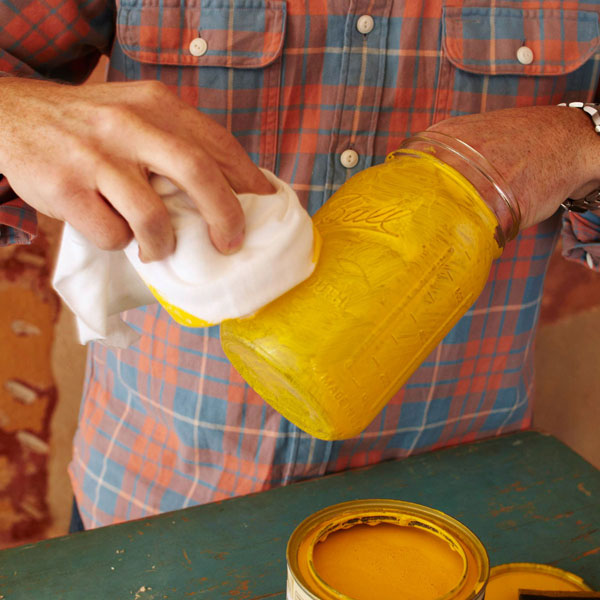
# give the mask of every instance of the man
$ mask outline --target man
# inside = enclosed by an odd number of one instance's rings
[[[351,175],[380,161],[406,137],[432,126],[477,148],[506,178],[522,209],[521,234],[506,247],[478,301],[359,438],[326,443],[304,434],[272,410],[242,380],[222,355],[217,328],[192,330],[178,326],[156,305],[126,313],[126,320],[142,334],[139,342],[127,351],[91,344],[83,402],[70,473],[85,527],[94,527],[245,493],[428,449],[519,429],[529,425],[532,388],[532,344],[545,271],[560,222],[554,216],[562,200],[583,197],[600,185],[599,140],[589,116],[579,109],[553,106],[561,102],[592,101],[598,82],[600,2],[572,3],[567,10],[540,0],[534,3],[450,1],[311,2],[267,0],[187,3],[132,0],[114,6],[108,1],[45,3],[34,0],[3,1],[0,67],[8,76],[0,80],[0,169],[12,189],[5,198],[19,197],[31,207],[71,223],[102,248],[119,249],[135,234],[145,261],[166,257],[176,243],[163,206],[148,184],[148,172],[164,174],[189,193],[207,221],[213,242],[221,252],[234,252],[243,242],[243,217],[232,191],[270,191],[256,164],[272,170],[292,185],[311,214]],[[578,258],[598,267],[600,228],[593,214],[567,215],[563,228]],[[27,208],[16,201],[4,206],[5,241],[20,241],[32,233]],[[111,53],[110,83],[79,88],[49,80],[83,81],[101,53]]]

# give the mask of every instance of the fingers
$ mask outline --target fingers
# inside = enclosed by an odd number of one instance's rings
[[[139,245],[139,255],[143,263],[162,259],[172,253],[175,247],[175,237],[168,212],[162,200],[151,186],[145,174],[140,171],[135,167],[124,165],[114,165],[107,163],[97,170],[96,184],[100,192],[128,224],[134,235]]]
[[[272,194],[276,190],[262,172],[252,161],[239,142],[224,128],[217,123],[195,110],[195,119],[200,120],[201,126],[191,130],[200,146],[201,146],[212,156],[233,190],[238,193]]]
[[[232,164],[236,162],[236,158],[230,158],[218,161],[219,168],[220,168],[233,189],[238,193],[252,193],[264,195],[275,193],[275,188],[264,175],[249,158],[246,153],[242,150],[243,153],[237,159],[237,167],[234,171]]]
[[[240,248],[243,242],[245,230],[245,218],[240,204],[232,190],[229,182],[212,158],[198,149],[192,155],[188,155],[187,161],[167,165],[172,174],[168,174],[191,198],[199,212],[207,223],[211,240],[216,248],[224,254],[231,254]]]
[[[180,112],[197,118],[198,113],[187,106],[173,112],[171,127],[167,127],[167,122],[160,121],[160,127],[146,115],[139,114],[124,105],[102,108],[102,143],[112,151],[109,155],[123,155],[123,148],[127,148],[127,163],[166,177],[187,193],[207,223],[211,239],[216,248],[223,253],[232,253],[240,247],[244,237],[244,215],[230,183],[216,161],[188,132],[198,123],[193,120],[186,125],[185,133],[181,133],[184,118]],[[139,194],[141,182],[132,183],[132,171],[123,177],[114,169],[108,169],[112,174],[104,176],[102,192],[113,205],[128,221],[132,218],[138,219],[130,225],[143,250],[144,259],[149,261],[161,256],[153,242],[153,236],[158,236],[158,242],[167,246],[166,230],[160,223],[155,194],[148,196],[148,186],[136,201],[126,200],[133,194]],[[149,213],[142,219],[141,205],[147,198]],[[122,182],[122,189],[115,185],[116,180]],[[262,175],[253,164],[252,169]],[[140,208],[135,209],[135,201]],[[147,179],[145,172],[142,178]],[[129,208],[131,213],[124,212]],[[145,238],[138,237],[145,234]]]
[[[252,161],[242,146],[231,133],[212,119],[190,106],[184,103],[163,84],[155,81],[134,82],[130,93],[136,97],[137,102],[146,107],[145,115],[151,113],[156,114],[155,106],[163,107],[160,120],[154,122],[155,126],[166,132],[175,133],[183,138],[188,139],[190,143],[201,148],[212,157],[232,189],[238,193],[246,193],[269,194],[274,192],[274,188],[261,171]]]
[[[29,179],[21,162],[13,160],[4,170],[12,182],[20,182],[29,192],[22,197],[38,210],[67,220],[101,248],[113,249],[125,246],[133,234],[138,241],[142,260],[149,261],[165,258],[175,248],[175,238],[166,207],[148,181],[148,172],[164,175],[188,194],[205,220],[214,246],[223,253],[232,253],[241,246],[244,236],[245,219],[235,192],[273,193],[274,189],[233,136],[217,123],[181,101],[165,86],[156,82],[141,82],[133,86],[129,84],[100,84],[92,89],[86,86],[73,88],[56,85],[49,94],[46,89],[32,91],[39,102],[30,112],[40,115],[34,138],[29,131],[33,128],[19,128],[19,137],[11,147],[21,147],[28,161],[47,169],[43,186]],[[56,177],[62,165],[64,173],[59,183],[49,190],[48,178]],[[57,153],[52,149],[65,146],[69,142],[69,152]]]
[[[67,200],[69,206],[64,212],[63,219],[68,222],[85,237],[98,247],[104,250],[119,250],[124,248],[133,237],[133,233],[126,220],[111,207],[100,194],[93,190],[80,190],[70,194]]]
[[[202,149],[213,158],[230,186],[237,193],[252,192],[262,194],[274,193],[274,188],[250,158],[241,145],[230,132],[209,117],[183,102],[162,83],[155,81],[142,81],[138,82],[111,83],[111,90],[105,85],[96,93],[104,102],[102,117],[113,138],[122,136],[123,128],[132,125],[132,119],[138,129],[143,126],[147,128],[151,125],[161,132],[172,135]]]
[[[147,129],[137,134],[143,138],[138,145],[140,152],[138,159],[140,163],[147,165],[151,171],[167,177],[188,194],[207,223],[211,240],[216,248],[225,255],[234,252],[243,244],[245,221],[241,206],[232,189],[230,183],[214,159],[199,146],[160,131]]]

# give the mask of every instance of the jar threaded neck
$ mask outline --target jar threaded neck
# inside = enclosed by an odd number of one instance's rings
[[[521,211],[509,185],[504,178],[492,164],[479,152],[462,140],[440,132],[426,131],[406,139],[401,143],[399,149],[389,154],[386,160],[392,160],[409,150],[420,151],[434,156],[456,170],[472,184],[483,200],[493,212],[497,219],[504,239],[499,240],[502,247],[507,242],[515,238],[519,231],[521,220]]]

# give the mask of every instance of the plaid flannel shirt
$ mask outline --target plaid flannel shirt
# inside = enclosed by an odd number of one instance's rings
[[[109,80],[160,79],[185,100],[232,130],[255,161],[291,183],[311,214],[352,174],[380,161],[406,137],[446,117],[509,107],[593,99],[598,81],[600,0],[583,2],[572,0],[351,0],[122,0],[115,6],[108,0],[0,0],[0,71],[81,82],[101,53],[111,53]],[[157,304],[126,313],[126,319],[142,336],[130,350],[116,350],[97,343],[90,346],[86,382],[70,472],[84,524],[93,527],[256,491],[297,480],[528,427],[533,384],[533,343],[545,273],[561,221],[556,217],[520,233],[494,265],[481,297],[359,438],[331,443],[309,437],[277,414],[248,387],[222,354],[218,328],[190,329],[176,325]],[[598,266],[600,230],[597,221],[568,217],[564,228],[574,257]],[[32,214],[11,197],[1,221],[31,235]],[[340,153],[350,148],[358,152],[359,162],[352,170],[341,165]],[[190,54],[189,43],[199,36],[207,42],[207,52],[199,58]],[[517,60],[516,50],[524,44],[533,51],[534,61],[526,66]],[[373,17],[373,31],[359,33],[356,20],[362,15]],[[4,240],[13,241],[5,226]]]

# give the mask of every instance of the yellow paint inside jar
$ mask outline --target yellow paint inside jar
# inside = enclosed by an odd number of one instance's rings
[[[277,411],[305,432],[323,440],[348,439],[362,432],[478,297],[486,284],[492,261],[503,252],[498,240],[498,220],[470,183],[463,176],[434,157],[416,153],[399,155],[398,159],[362,171],[348,180],[314,216],[314,223],[324,239],[318,266],[309,278],[256,313],[253,318],[224,321],[220,338],[226,355],[248,384]]]
[[[313,561],[316,574],[331,587],[354,600],[381,600],[402,598],[406,600],[435,600],[442,597],[458,586],[463,576],[465,567],[463,558],[444,540],[419,527],[402,527],[384,523],[375,526],[360,525],[334,532],[315,545],[313,551]]]
[[[170,303],[153,285],[147,284],[147,286],[158,301],[169,314],[178,324],[188,327],[197,328],[209,327],[215,324],[199,318]]]
[[[155,286],[145,282],[150,291],[162,306],[177,323],[186,327],[195,328],[199,328],[210,327],[218,323],[208,321],[186,311],[170,302]],[[321,235],[313,224],[313,235],[312,262],[317,263],[320,254],[322,243]]]

